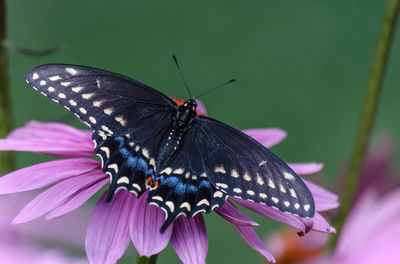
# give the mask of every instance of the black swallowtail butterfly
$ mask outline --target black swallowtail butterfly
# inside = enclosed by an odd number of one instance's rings
[[[103,171],[110,176],[109,202],[119,189],[125,189],[139,196],[149,189],[148,203],[157,205],[166,212],[166,220],[160,231],[162,232],[180,215],[191,217],[200,212],[208,213],[224,203],[228,196],[238,197],[273,207],[282,211],[304,217],[314,217],[315,207],[312,195],[304,183],[287,164],[259,143],[245,134],[221,122],[205,116],[197,115],[195,100],[189,99],[179,106],[167,96],[148,86],[130,78],[106,71],[84,66],[57,64],[37,66],[26,74],[26,80],[34,89],[73,112],[76,116],[94,131],[92,138],[95,144],[95,153],[101,158]]]

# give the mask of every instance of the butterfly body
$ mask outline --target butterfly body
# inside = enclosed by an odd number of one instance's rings
[[[110,176],[109,202],[118,190],[125,189],[139,196],[148,191],[148,203],[156,205],[165,211],[166,221],[161,229],[162,233],[180,215],[191,217],[200,212],[209,212],[222,205],[229,196],[237,197],[270,206],[282,211],[304,217],[312,217],[316,211],[312,195],[304,183],[287,164],[259,143],[243,133],[221,122],[205,116],[197,115],[196,109],[197,105],[193,99],[186,100],[182,105],[178,105],[171,99],[154,89],[130,78],[118,74],[83,66],[59,64],[51,64],[37,67],[27,73],[26,78],[29,84],[45,96],[62,105],[73,113],[94,131],[92,138],[95,144],[95,153],[101,158],[103,171]]]

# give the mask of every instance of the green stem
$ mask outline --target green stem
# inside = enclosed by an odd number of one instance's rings
[[[13,123],[11,108],[11,102],[9,90],[8,70],[7,65],[7,58],[6,49],[3,44],[6,39],[6,0],[0,0],[0,138],[4,138],[12,129]],[[0,152],[0,176],[4,173],[9,172],[15,169],[16,165],[15,154],[11,152]]]
[[[362,165],[370,137],[375,117],[377,110],[378,102],[387,65],[396,25],[399,13],[400,4],[400,0],[388,0],[387,8],[384,17],[378,42],[376,48],[375,54],[369,79],[363,108],[357,136],[349,166],[343,195],[341,199],[341,206],[339,210],[337,218],[334,224],[339,234],[343,226],[344,221],[350,210],[353,202],[360,175]],[[337,242],[337,236],[332,236],[327,248],[332,250]]]
[[[137,264],[155,264],[157,260],[158,255],[154,255],[149,258],[145,257],[140,257],[137,262]]]

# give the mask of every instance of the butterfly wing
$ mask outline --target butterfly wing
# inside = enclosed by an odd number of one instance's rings
[[[221,191],[229,195],[264,204],[278,209],[281,211],[291,213],[303,217],[313,217],[315,213],[315,205],[312,195],[304,183],[288,165],[266,148],[252,138],[241,132],[219,121],[199,115],[197,145],[199,153],[203,153],[202,160],[208,177],[212,184]]]
[[[219,190],[212,184],[206,174],[205,167],[202,161],[209,153],[202,152],[202,149],[197,145],[202,141],[198,138],[204,136],[198,132],[198,127],[196,124],[186,131],[176,151],[168,161],[166,167],[159,169],[156,178],[159,187],[149,191],[148,203],[156,205],[165,211],[166,215],[166,220],[161,229],[161,233],[165,231],[169,224],[182,214],[188,217],[192,217],[201,212],[209,213],[217,207],[222,206],[228,196],[225,193]]]
[[[50,64],[37,67],[28,72],[25,77],[28,83],[35,89],[47,97],[62,105],[80,118],[83,122],[94,130],[102,131],[108,135],[118,136],[129,133],[140,125],[144,120],[148,122],[159,119],[160,113],[176,111],[176,105],[171,99],[154,89],[130,78],[117,74],[89,67],[83,66],[60,64]]]

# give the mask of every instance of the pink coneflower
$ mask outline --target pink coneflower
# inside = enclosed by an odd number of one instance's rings
[[[31,201],[18,215],[14,220],[15,224],[23,223],[44,215],[49,220],[66,215],[82,205],[108,182],[108,176],[101,171],[101,164],[93,159],[93,144],[91,140],[91,132],[78,130],[69,126],[53,123],[42,123],[31,121],[24,127],[15,130],[5,139],[0,140],[0,150],[29,151],[65,158],[64,159],[47,162],[21,169],[0,178],[0,194],[21,192],[51,186]],[[123,255],[131,240],[140,256],[149,257],[162,251],[170,241],[183,263],[205,263],[208,247],[208,242],[204,220],[201,213],[192,218],[178,217],[162,235],[159,230],[164,221],[164,212],[156,206],[147,204],[147,192],[139,198],[121,189],[110,203],[106,203],[106,192],[101,196],[92,214],[86,236],[86,252],[91,263],[114,263]],[[312,229],[324,232],[335,233],[333,229],[318,212],[314,218],[308,219],[290,215],[269,207],[236,198],[227,201],[221,208],[217,208],[215,212],[232,224],[247,243],[269,261],[274,262],[274,257],[265,249],[264,244],[252,228],[259,225],[238,210],[232,201],[272,219],[292,226],[304,233]],[[306,182],[314,197],[317,211],[329,210],[338,206],[337,197],[311,182]],[[269,148],[278,143],[286,136],[285,132],[279,129],[257,129],[244,131]],[[322,168],[322,164],[310,163],[291,164],[292,170],[301,175],[315,173]]]
[[[399,183],[395,184],[393,176],[399,176],[391,170],[392,152],[392,142],[386,138],[375,143],[371,148],[372,150],[365,160],[355,203],[346,219],[335,249],[331,255],[324,254],[324,246],[328,238],[325,234],[310,232],[306,239],[299,239],[284,231],[278,232],[268,237],[266,244],[277,257],[279,263],[294,263],[308,264],[319,263],[342,264],[358,263],[369,264],[379,263],[392,264],[398,263],[400,244],[400,192]]]

